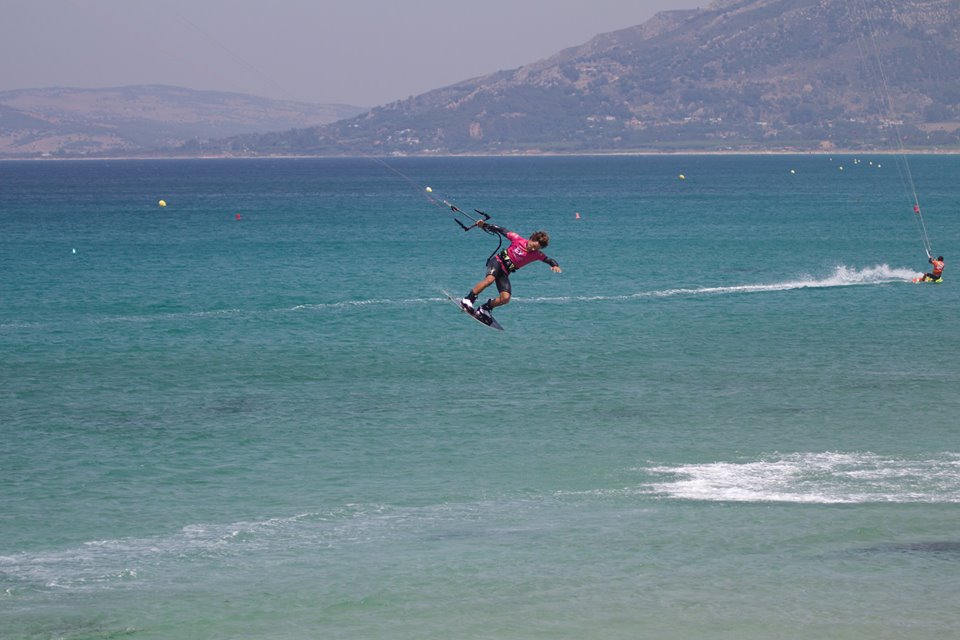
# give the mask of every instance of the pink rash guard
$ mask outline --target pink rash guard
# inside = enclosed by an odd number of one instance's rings
[[[546,261],[548,257],[540,251],[527,251],[526,247],[527,239],[512,231],[507,231],[506,236],[512,243],[496,256],[506,271],[511,272],[517,270],[530,263],[536,261]]]

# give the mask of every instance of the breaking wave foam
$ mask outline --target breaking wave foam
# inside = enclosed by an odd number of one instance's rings
[[[646,492],[676,499],[710,501],[815,503],[826,504],[867,503],[960,503],[960,454],[945,453],[931,459],[914,460],[885,457],[869,453],[797,453],[744,462],[719,462],[648,468],[642,470],[664,478],[648,484]]]
[[[356,546],[370,545],[374,547],[390,540],[438,538],[474,535],[484,515],[501,509],[509,514],[514,507],[512,503],[481,502],[427,505],[423,507],[400,507],[376,504],[348,504],[328,511],[303,513],[292,516],[226,523],[202,523],[187,525],[175,532],[154,536],[93,540],[56,549],[0,555],[0,597],[24,591],[92,591],[135,588],[142,583],[158,581],[160,574],[177,576],[183,565],[194,567],[247,566],[279,553],[301,553],[305,550],[315,554]]]

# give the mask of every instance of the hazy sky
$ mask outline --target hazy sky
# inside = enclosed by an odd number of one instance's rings
[[[381,0],[0,0],[0,90],[61,86],[88,88],[141,84],[161,84],[246,93],[268,97],[322,103],[343,103],[369,107],[401,99],[462,80],[541,60],[565,48],[581,44],[598,34],[643,23],[659,11],[707,6],[706,0]]]

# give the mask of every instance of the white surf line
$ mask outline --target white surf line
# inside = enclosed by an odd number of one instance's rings
[[[636,470],[659,476],[646,486],[650,494],[684,500],[742,502],[772,502],[834,504],[869,503],[960,503],[960,455],[948,452],[926,459],[903,459],[864,453],[822,452],[788,454],[743,461],[659,466]]]

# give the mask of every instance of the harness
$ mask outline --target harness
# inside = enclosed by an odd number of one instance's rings
[[[506,270],[510,273],[514,272],[518,269],[510,258],[507,249],[504,249],[497,254],[497,257]]]

